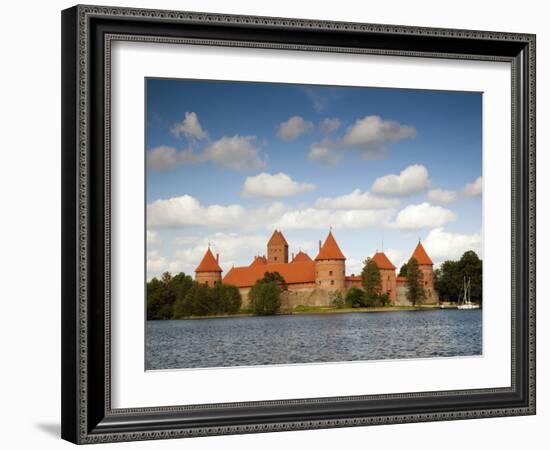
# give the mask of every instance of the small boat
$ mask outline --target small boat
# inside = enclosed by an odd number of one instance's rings
[[[466,281],[466,277],[464,277],[463,285],[463,291],[462,302],[459,302],[457,309],[467,310],[474,309],[479,309],[479,305],[472,302],[471,303],[470,294],[470,279],[469,277]]]

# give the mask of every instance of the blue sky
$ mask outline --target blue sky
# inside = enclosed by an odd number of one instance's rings
[[[283,231],[294,253],[301,249],[315,257],[318,239],[325,239],[330,225],[348,261],[348,273],[358,272],[364,259],[375,251],[384,249],[394,264],[399,265],[407,259],[420,237],[435,263],[459,256],[465,250],[481,251],[482,94],[478,93],[191,80],[146,79],[146,121],[148,278],[165,271],[192,273],[209,243],[220,256],[221,267],[226,271],[233,265],[247,265],[255,254],[265,254],[265,245],[275,226]]]

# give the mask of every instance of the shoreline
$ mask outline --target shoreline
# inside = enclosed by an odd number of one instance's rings
[[[319,307],[303,307],[303,310],[283,310],[272,316],[307,315],[339,314],[360,313],[374,313],[389,312],[412,311],[427,311],[443,309],[457,309],[457,306],[443,305],[424,305],[420,306],[397,306],[375,307],[347,308]],[[263,317],[250,313],[239,313],[237,314],[222,314],[198,316],[189,316],[178,319],[167,319],[170,320],[193,320],[216,319],[228,318],[249,317]]]

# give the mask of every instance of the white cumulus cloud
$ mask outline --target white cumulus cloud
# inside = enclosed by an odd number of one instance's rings
[[[206,132],[201,125],[198,118],[197,114],[194,112],[186,112],[183,120],[173,125],[171,129],[172,134],[177,137],[181,137],[183,135],[187,137],[191,137],[197,139],[203,139],[208,136]]]
[[[147,151],[147,166],[149,169],[158,170],[158,171],[172,169],[176,167],[179,161],[178,151],[174,147],[166,146],[162,145],[154,148]]]
[[[350,146],[377,146],[407,138],[411,138],[416,136],[416,128],[402,125],[395,121],[385,120],[380,117],[375,115],[371,115],[358,120],[351,126],[347,130],[343,139],[346,144]]]
[[[428,199],[434,203],[449,204],[469,198],[482,196],[482,178],[481,176],[471,183],[467,183],[461,191],[446,190],[440,189],[431,189],[427,194]]]
[[[449,210],[438,206],[433,206],[426,202],[414,205],[410,205],[400,211],[397,215],[394,226],[402,230],[413,230],[417,229],[438,227],[452,221],[456,220],[456,214]]]
[[[310,150],[308,154],[308,159],[312,161],[316,161],[328,164],[329,165],[336,165],[340,161],[341,157],[341,151],[333,146],[331,143],[325,141],[320,143],[315,143],[310,146]]]
[[[455,260],[460,258],[464,252],[471,250],[475,251],[481,259],[482,257],[482,237],[480,233],[466,234],[456,233],[445,231],[443,227],[438,227],[430,231],[423,243],[424,247],[435,263],[440,263],[446,260]]]
[[[177,260],[173,260],[161,254],[156,250],[149,250],[147,253],[147,259],[146,263],[147,277],[148,281],[154,277],[159,277],[162,273],[167,272],[174,274],[179,272],[184,271],[185,267],[181,262]]]
[[[316,188],[315,184],[294,181],[290,176],[284,173],[271,174],[263,172],[255,176],[247,177],[242,188],[242,197],[263,197],[267,198],[284,197],[295,195],[301,193],[310,192]]]
[[[340,153],[346,150],[351,150],[358,151],[363,160],[372,160],[386,158],[387,144],[405,139],[416,137],[416,129],[411,126],[403,125],[397,122],[383,119],[379,116],[373,115],[369,115],[357,120],[353,125],[349,126],[342,137],[324,141],[320,143],[313,143],[310,148],[309,157],[310,160],[329,162],[331,165],[336,163],[340,160],[340,155],[336,156],[335,153]]]
[[[150,226],[170,226],[193,225],[202,225],[223,226],[237,223],[242,220],[245,214],[245,209],[240,205],[235,204],[226,206],[216,205],[204,206],[195,198],[189,195],[157,200],[147,205],[147,221]]]
[[[429,200],[434,203],[447,204],[452,203],[458,200],[460,195],[455,191],[450,190],[434,189],[430,189],[427,194]]]
[[[314,126],[312,122],[307,121],[303,118],[299,116],[294,116],[289,118],[286,122],[281,123],[278,127],[277,134],[281,139],[287,142],[293,141],[301,135],[313,130]]]
[[[325,197],[317,199],[315,206],[322,209],[380,209],[393,208],[399,206],[399,200],[385,197],[379,197],[367,192],[363,192],[359,189],[355,189],[351,193],[335,197]]]
[[[158,233],[154,231],[147,230],[146,233],[146,241],[148,246],[151,246],[156,245],[160,243],[160,238]]]
[[[199,225],[214,228],[226,228],[237,226],[243,229],[271,228],[274,222],[280,218],[286,209],[283,204],[276,202],[269,205],[251,209],[247,209],[238,204],[222,205],[202,205],[198,199],[189,195],[185,195],[166,199],[158,199],[147,205],[147,222],[149,227],[180,227],[190,225]]]
[[[430,186],[430,182],[427,169],[422,165],[416,164],[408,167],[401,171],[399,175],[393,174],[386,175],[376,179],[372,186],[372,191],[375,193],[384,195],[403,196],[411,195],[422,191],[426,189]]]
[[[326,229],[329,225],[339,229],[369,228],[376,227],[384,227],[388,226],[395,211],[393,209],[377,210],[335,210],[312,208],[305,208],[285,212],[279,220],[275,223],[275,227],[285,229]]]
[[[197,155],[198,159],[204,161],[211,161],[223,167],[239,170],[256,169],[266,166],[266,161],[260,157],[259,148],[256,143],[256,136],[242,136],[236,135],[231,137],[225,137],[213,142],[206,148],[202,154]]]
[[[480,196],[482,193],[482,178],[480,175],[474,182],[466,184],[464,188],[464,192],[465,196],[469,197],[473,197]]]
[[[209,143],[203,151],[196,152],[191,149],[179,151],[173,147],[167,146],[161,146],[153,148],[147,152],[147,167],[156,171],[172,169],[179,165],[194,164],[209,161],[219,166],[235,170],[251,170],[265,167],[267,163],[265,158],[260,157],[260,149],[256,142],[256,136],[242,136],[237,135],[230,137],[226,136]]]

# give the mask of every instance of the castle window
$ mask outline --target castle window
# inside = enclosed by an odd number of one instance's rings
[[[277,259],[277,257],[274,257],[275,262]]]
[[[206,279],[205,283],[207,286],[209,284],[207,280]]]
[[[331,271],[333,270],[329,271],[329,276],[332,276],[333,275],[333,271]]]
[[[334,280],[331,280],[331,285],[334,285]]]
[[[213,281],[213,282],[214,287],[217,283],[217,281]]]
[[[427,285],[427,281],[425,281],[425,285]]]

